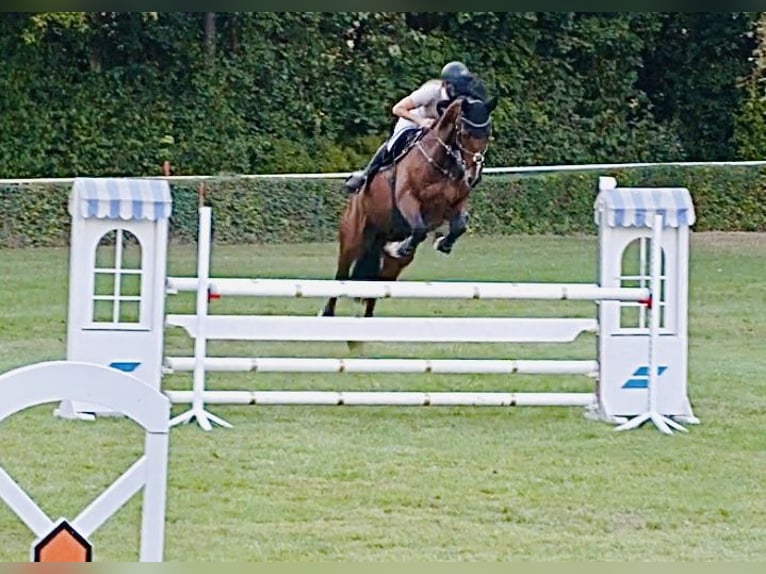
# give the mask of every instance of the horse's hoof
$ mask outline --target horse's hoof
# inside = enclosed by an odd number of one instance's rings
[[[442,253],[447,254],[451,253],[452,247],[446,243],[446,236],[441,235],[437,237],[434,241],[433,246],[436,250]]]

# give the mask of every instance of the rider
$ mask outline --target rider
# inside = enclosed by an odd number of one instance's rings
[[[345,183],[346,191],[351,194],[360,190],[367,179],[380,168],[395,145],[418,130],[431,127],[439,117],[445,105],[455,98],[468,84],[472,76],[466,65],[458,61],[453,61],[446,64],[441,70],[440,79],[430,80],[395,104],[392,109],[392,113],[399,118],[389,139],[380,146],[363,171],[353,173]]]

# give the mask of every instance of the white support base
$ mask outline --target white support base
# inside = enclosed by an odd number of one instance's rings
[[[628,416],[608,415],[597,401],[585,408],[584,417],[589,420],[600,422],[604,422],[615,425],[625,425],[634,419]],[[655,413],[656,417],[661,417],[666,420],[671,419],[667,426],[681,425],[679,424],[693,425],[700,424],[700,420],[696,416],[690,415],[673,415],[669,417]],[[615,430],[626,430],[636,428],[651,418],[650,414],[642,415],[643,419],[632,424],[630,427],[618,428]],[[634,417],[639,419],[639,416]]]
[[[676,421],[683,424],[692,425],[696,425],[700,424],[700,419],[693,415],[679,415],[671,417]]]
[[[54,416],[59,418],[71,420],[95,421],[96,417],[93,413],[78,412],[74,407],[73,401],[69,400],[65,400],[60,403],[60,406],[53,411]]]
[[[216,424],[225,428],[233,428],[233,425],[221,418],[207,411],[203,408],[198,406],[193,406],[191,409],[171,419],[169,424],[171,427],[189,423],[196,419],[198,424],[204,431],[212,431],[212,424]]]
[[[646,422],[650,421],[662,432],[669,435],[673,433],[672,429],[684,432],[689,432],[686,428],[672,419],[653,411],[651,411],[635,417],[615,428],[616,431],[627,430],[638,428]]]
[[[607,415],[599,401],[594,401],[591,405],[587,406],[585,410],[584,417],[589,420],[617,425],[622,424],[628,421],[628,417],[612,415]]]

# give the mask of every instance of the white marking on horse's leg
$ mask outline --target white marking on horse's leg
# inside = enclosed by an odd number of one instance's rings
[[[394,242],[388,242],[384,244],[384,251],[390,256],[397,259],[401,258],[398,252],[400,248],[406,240]]]

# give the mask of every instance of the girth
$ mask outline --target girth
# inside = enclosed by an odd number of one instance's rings
[[[396,180],[395,178],[396,166],[394,165],[388,178],[391,196],[392,207],[391,212],[391,236],[388,240],[402,240],[411,234],[411,227],[403,215],[398,206],[396,199]]]

